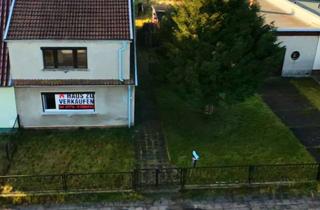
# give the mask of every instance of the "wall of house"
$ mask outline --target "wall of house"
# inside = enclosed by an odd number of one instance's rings
[[[310,75],[312,70],[319,65],[319,61],[320,57],[317,54],[317,50],[318,46],[319,38],[318,36],[279,36],[278,39],[281,43],[281,45],[286,47],[285,59],[284,60],[282,74],[284,76],[306,76]],[[291,56],[294,51],[299,51],[300,55],[299,59],[295,60],[292,59]],[[316,55],[318,56],[316,59]]]
[[[12,128],[15,124],[16,119],[17,117],[16,105],[15,98],[15,92],[13,87],[3,87],[1,88],[0,89],[0,128]]]
[[[316,53],[314,62],[313,66],[313,70],[320,70],[320,38],[319,36],[319,41],[318,41]]]
[[[42,87],[16,88],[16,93],[17,109],[20,116],[21,124],[22,126],[27,128],[38,127],[42,128],[49,127],[79,127],[122,126],[128,126],[128,86],[74,86],[72,87]],[[95,113],[52,113],[48,114],[43,111],[41,92],[95,92]],[[134,86],[132,92],[133,95],[131,107],[132,113],[131,112],[132,124],[134,121]]]
[[[83,41],[39,40],[10,40],[8,42],[12,79],[47,79],[51,80],[58,79],[119,79],[119,59],[118,52],[122,45],[123,41]],[[86,71],[82,70],[73,70],[67,71],[63,70],[53,71],[44,70],[43,57],[41,47],[87,47],[88,68]],[[124,79],[130,79],[130,41],[125,41],[126,50],[124,53],[123,64],[124,68]]]

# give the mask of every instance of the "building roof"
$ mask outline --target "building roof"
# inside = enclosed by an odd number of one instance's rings
[[[0,36],[1,40],[0,41],[1,42],[0,47],[0,87],[3,87],[10,86],[10,73],[9,58],[8,54],[7,45],[3,40],[3,35],[7,21],[9,12],[10,2],[12,1],[8,0],[2,0],[0,3],[1,8],[0,9],[0,18],[1,16],[0,25],[1,30]]]
[[[16,0],[13,11],[7,38],[7,40],[51,39],[66,40],[128,40],[132,39],[132,21],[131,0]]]
[[[308,20],[304,21],[300,18],[298,18],[296,13],[293,11],[288,12],[288,8],[284,9],[280,8],[266,0],[259,0],[257,1],[261,8],[260,14],[265,18],[266,23],[271,24],[269,23],[274,23],[274,25],[278,28],[297,28],[302,29],[300,28],[307,29],[319,29],[320,25],[317,24]]]
[[[319,6],[320,2],[319,0],[289,0],[292,2],[309,11],[314,13],[318,15],[320,15],[320,10]]]

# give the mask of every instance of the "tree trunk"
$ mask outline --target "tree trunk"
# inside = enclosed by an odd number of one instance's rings
[[[204,114],[208,115],[212,115],[216,110],[215,106],[212,104],[207,104],[206,106],[205,104],[204,110]]]

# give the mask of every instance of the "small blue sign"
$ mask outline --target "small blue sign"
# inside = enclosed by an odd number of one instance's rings
[[[199,160],[200,158],[200,157],[195,150],[194,152],[193,150],[192,155],[194,160]]]

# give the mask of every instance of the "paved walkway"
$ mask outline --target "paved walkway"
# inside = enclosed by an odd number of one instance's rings
[[[264,100],[274,112],[293,132],[296,136],[307,149],[314,157],[318,161],[320,161],[320,153],[318,149],[316,149],[320,147],[320,111],[309,102],[307,98],[300,94],[293,84],[292,85],[288,79],[275,79],[267,82],[262,92],[262,96]]]
[[[87,204],[79,205],[62,205],[42,206],[38,205],[21,207],[7,208],[7,210],[19,209],[24,210],[40,210],[44,209],[53,210],[124,210],[272,210],[280,210],[284,209],[301,210],[313,210],[320,209],[320,202],[319,198],[304,197],[296,198],[287,198],[275,199],[267,197],[259,197],[255,198],[249,197],[245,197],[241,198],[214,198],[201,201],[183,200],[174,201],[168,200],[163,200],[151,202],[143,202],[121,203],[117,202],[111,203]]]
[[[167,149],[163,133],[158,114],[156,109],[155,100],[153,96],[153,92],[154,85],[152,84],[151,77],[149,71],[149,61],[148,54],[142,52],[139,57],[140,80],[141,82],[137,90],[136,103],[136,113],[137,129],[135,138],[136,144],[136,158],[138,163],[137,167],[147,169],[164,168],[169,167],[169,162],[168,158]]]

